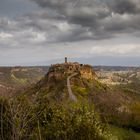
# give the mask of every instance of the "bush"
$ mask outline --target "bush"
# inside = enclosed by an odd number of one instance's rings
[[[39,127],[39,131],[42,139],[45,140],[70,140],[76,139],[79,140],[103,140],[108,135],[107,133],[106,126],[101,123],[99,117],[94,111],[95,110],[90,109],[89,106],[82,106],[69,108],[69,109],[65,107],[62,105],[54,105],[50,106],[44,106],[44,108],[38,119],[39,119],[38,125]],[[37,106],[40,108],[43,108],[41,107]]]
[[[1,114],[0,113],[1,121],[1,135],[0,139],[3,140],[36,140],[34,139],[41,140],[75,140],[73,139],[80,140],[101,140],[108,139],[109,134],[108,133],[106,125],[102,124],[100,120],[100,118],[96,112],[95,114],[94,108],[89,106],[88,104],[84,104],[84,105],[81,104],[63,105],[56,103],[51,104],[49,103],[41,102],[37,102],[31,103],[26,96],[20,96],[8,101],[4,100],[5,99],[0,100],[0,104]]]

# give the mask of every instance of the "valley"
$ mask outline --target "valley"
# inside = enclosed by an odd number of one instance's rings
[[[48,69],[48,67],[0,67],[0,95],[7,96],[11,96],[12,92],[14,94],[16,91],[21,90],[24,88],[25,88],[31,85],[31,84],[35,84],[38,81],[47,73]]]

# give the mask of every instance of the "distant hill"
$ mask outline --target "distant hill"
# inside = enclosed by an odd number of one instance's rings
[[[93,66],[94,70],[97,71],[101,70],[108,71],[126,71],[130,70],[135,71],[136,70],[140,70],[140,67],[133,67],[129,66],[131,67],[125,66]]]
[[[47,72],[48,71],[48,67],[0,67],[0,94],[4,95],[10,93],[12,91],[14,91],[20,88],[22,88],[30,85],[35,83],[41,79]]]

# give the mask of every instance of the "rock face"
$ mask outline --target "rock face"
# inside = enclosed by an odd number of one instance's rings
[[[92,69],[92,66],[88,65],[82,65],[80,68],[80,73],[82,77],[83,78],[88,79],[92,79],[96,77],[95,74]]]

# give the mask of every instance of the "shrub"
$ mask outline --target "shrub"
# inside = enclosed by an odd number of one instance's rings
[[[107,138],[108,133],[107,135],[106,125],[103,125],[100,121],[99,116],[95,113],[96,112],[88,107],[90,106],[81,106],[77,107],[67,108],[62,105],[53,105],[49,106],[44,106],[44,108],[38,119],[39,119],[39,123],[38,121],[39,126],[39,130],[41,137],[43,140],[47,139],[54,140],[71,140],[75,139],[80,140],[100,140],[105,139],[106,136]],[[38,107],[41,108],[43,107]]]

